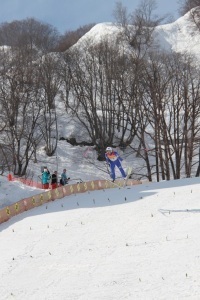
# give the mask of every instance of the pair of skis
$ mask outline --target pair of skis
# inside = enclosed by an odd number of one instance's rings
[[[126,174],[127,172],[127,174],[125,178],[124,177],[124,181],[123,184],[119,184],[114,181],[108,180],[111,181],[113,184],[114,185],[118,187],[124,187],[122,188],[126,187],[128,180],[132,172],[133,168],[132,167],[128,167],[127,170]],[[121,179],[120,181],[122,181]]]

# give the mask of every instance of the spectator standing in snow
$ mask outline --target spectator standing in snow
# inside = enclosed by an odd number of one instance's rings
[[[122,169],[121,161],[124,160],[120,157],[116,151],[113,151],[112,147],[107,147],[106,149],[105,158],[107,163],[110,167],[110,175],[114,182],[116,177],[115,172],[115,167],[117,166],[119,169],[121,173],[123,178],[126,178],[126,174],[123,168]]]
[[[44,168],[42,175],[42,184],[44,189],[48,189],[49,188],[50,174],[49,170],[46,168]]]
[[[54,189],[58,187],[58,182],[57,171],[54,171],[54,172],[51,177],[51,183],[52,189]]]
[[[61,175],[60,184],[63,185],[67,184],[69,179],[71,178],[67,176],[66,169],[63,169],[63,173]]]

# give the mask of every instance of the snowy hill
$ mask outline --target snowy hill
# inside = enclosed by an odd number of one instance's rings
[[[171,23],[157,26],[154,33],[155,37],[158,42],[160,47],[168,51],[173,51],[183,53],[187,52],[189,54],[197,56],[200,60],[199,52],[200,34],[193,23],[189,20],[190,14],[189,12],[175,21]],[[104,39],[109,40],[112,44],[112,41],[116,39],[120,33],[120,28],[115,25],[111,23],[101,23],[96,25],[88,32],[77,42],[76,46],[80,47],[84,44],[90,43],[91,44],[95,44]]]
[[[199,213],[199,193],[200,187],[199,178],[195,178],[158,183],[139,185],[131,188],[103,190],[74,195],[44,205],[17,216],[0,226],[1,232],[0,236],[1,242],[0,252],[2,277],[0,282],[1,300],[11,299],[50,300],[103,300],[140,299],[144,300],[163,299],[185,299],[198,300],[200,296],[199,289],[200,270],[199,265],[200,254],[199,229],[200,224]],[[16,191],[16,186],[12,192]]]
[[[75,194],[31,210],[19,215],[0,225],[0,235],[1,279],[0,284],[1,300],[13,299],[18,300],[26,299],[35,300],[125,300],[154,300],[183,299],[200,300],[199,284],[200,270],[199,266],[200,254],[199,229],[200,223],[199,214],[200,210],[199,201],[200,178],[191,178],[157,183],[146,183],[133,187],[119,188]],[[42,147],[37,153],[38,163],[31,162],[29,168],[36,179],[41,175],[41,166],[47,166],[52,173],[56,168],[60,174],[63,168],[67,168],[68,175],[75,180],[80,178],[85,181],[92,179],[109,178],[105,164],[96,160],[96,152],[91,146],[72,146],[64,140],[59,140],[57,150],[54,156],[47,157]],[[198,34],[194,34],[192,26],[188,22],[188,16],[186,15],[173,23],[156,27],[155,34],[164,48],[182,52],[187,51],[198,56],[198,47],[199,39]],[[38,189],[28,187],[20,183],[7,181],[6,177],[0,177],[0,202],[1,208],[20,199],[42,192]],[[70,123],[61,104],[58,108],[60,136],[78,137],[78,141],[86,138],[85,133],[77,124],[75,120]],[[98,41],[104,34],[113,38],[118,29],[111,24],[106,23],[95,25],[79,42],[89,40]],[[141,164],[138,158],[117,148],[120,154],[124,159],[122,163],[125,168],[132,164],[136,170]]]
[[[200,34],[199,32],[189,18],[190,14],[189,12],[174,22],[170,24],[161,25],[157,27],[155,31],[156,35],[158,35],[159,44],[164,48],[167,50],[171,50],[175,52],[179,52],[183,54],[185,53],[197,56],[199,60],[200,59],[199,52]]]

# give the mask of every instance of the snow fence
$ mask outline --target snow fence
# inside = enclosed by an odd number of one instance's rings
[[[105,189],[112,188],[123,188],[124,184],[124,180],[116,180],[114,183],[110,181],[106,180],[97,180],[91,181],[86,182],[67,185],[59,187],[55,189],[49,190],[44,191],[44,192],[21,200],[0,210],[0,224],[7,221],[12,217],[34,208],[42,205],[49,202],[74,194],[87,192],[88,191],[92,191]],[[129,179],[127,182],[127,186],[131,186],[141,184],[143,183],[140,181]]]

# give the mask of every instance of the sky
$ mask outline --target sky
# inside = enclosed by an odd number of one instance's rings
[[[0,19],[0,23],[5,22],[10,22],[14,20],[21,20],[32,17],[38,20],[49,24],[57,28],[58,31],[62,34],[67,31],[76,29],[82,26],[93,23],[110,22],[114,21],[113,18],[113,13],[117,0],[103,0],[99,1],[95,0],[77,0],[73,1],[69,0],[36,0],[32,1],[22,0],[1,0]],[[178,5],[176,0],[171,0],[165,1],[161,0],[157,0],[157,9],[155,13],[162,16],[168,13],[172,15],[176,20],[178,17]],[[133,12],[138,6],[141,0],[121,0],[121,4],[127,8],[128,12]]]

